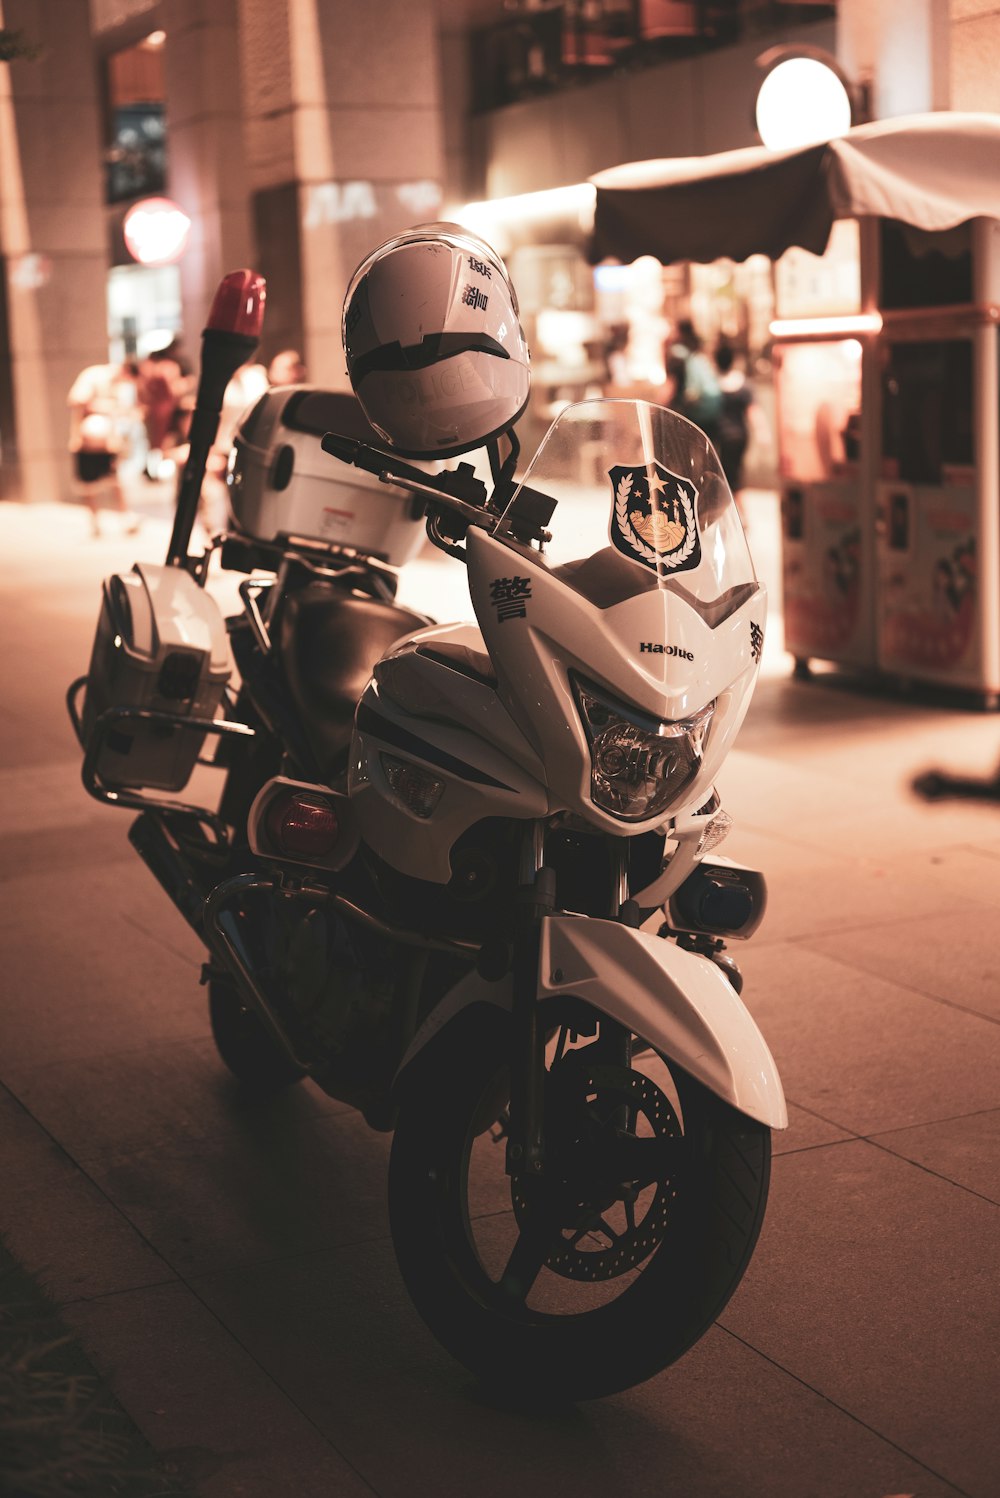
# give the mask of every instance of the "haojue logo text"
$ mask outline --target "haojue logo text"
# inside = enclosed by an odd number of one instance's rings
[[[673,645],[651,642],[640,642],[640,653],[650,653],[663,654],[693,662],[694,658],[693,653]]]

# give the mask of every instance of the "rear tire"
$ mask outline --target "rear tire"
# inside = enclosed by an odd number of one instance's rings
[[[248,1094],[265,1098],[303,1079],[307,1074],[290,1059],[254,1012],[245,1008],[232,981],[222,976],[211,979],[208,986],[211,1030],[219,1055],[230,1072]]]
[[[431,1331],[455,1358],[508,1397],[570,1401],[605,1396],[644,1381],[684,1354],[716,1320],[745,1272],[764,1218],[770,1170],[770,1130],[730,1107],[661,1056],[652,1062],[668,1080],[650,1088],[642,1072],[584,1063],[582,1101],[554,1077],[555,1064],[546,1072],[548,1153],[540,1218],[532,1219],[531,1193],[503,1174],[503,1145],[491,1146],[488,1125],[503,1108],[503,1071],[510,1044],[510,1016],[475,1005],[431,1048],[403,1102],[393,1142],[389,1182],[390,1220],[397,1260],[410,1296]],[[640,1109],[621,1102],[629,1089],[652,1121],[641,1143],[672,1163],[663,1180],[652,1179],[643,1198],[613,1202],[607,1157],[621,1136],[622,1113],[638,1138]],[[524,1251],[532,1221],[543,1221],[544,1259],[531,1288],[520,1298],[516,1255]],[[560,1164],[557,1111],[562,1097],[572,1113]],[[628,1226],[607,1232],[608,1246],[597,1241],[615,1210],[626,1212]],[[491,1180],[484,1196],[483,1171]]]

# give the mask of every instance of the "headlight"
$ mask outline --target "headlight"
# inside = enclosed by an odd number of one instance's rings
[[[714,702],[685,719],[665,724],[611,698],[585,679],[573,676],[572,682],[589,744],[592,768],[591,797],[596,805],[625,821],[644,821],[668,810],[695,779],[701,767],[703,746],[715,708]]]

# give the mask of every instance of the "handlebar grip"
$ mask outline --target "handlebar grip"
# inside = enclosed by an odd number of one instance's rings
[[[377,474],[385,471],[387,463],[386,455],[381,454],[357,440],[329,431],[321,438],[321,448],[341,461]]]
[[[445,502],[452,500],[477,508],[485,506],[488,497],[485,485],[476,477],[470,465],[462,463],[457,469],[431,474],[402,461],[394,455],[369,446],[357,440],[329,431],[321,439],[321,449],[342,461],[401,484],[418,486],[421,494],[433,489]]]

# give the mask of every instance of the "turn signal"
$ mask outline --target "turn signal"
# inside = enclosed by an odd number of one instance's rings
[[[445,783],[420,766],[383,752],[380,755],[381,766],[390,787],[397,800],[410,812],[424,821],[432,815],[442,797]]]
[[[321,859],[329,855],[336,845],[340,830],[337,816],[332,804],[321,796],[307,793],[296,792],[277,796],[266,811],[266,831],[275,853],[291,858]]]

